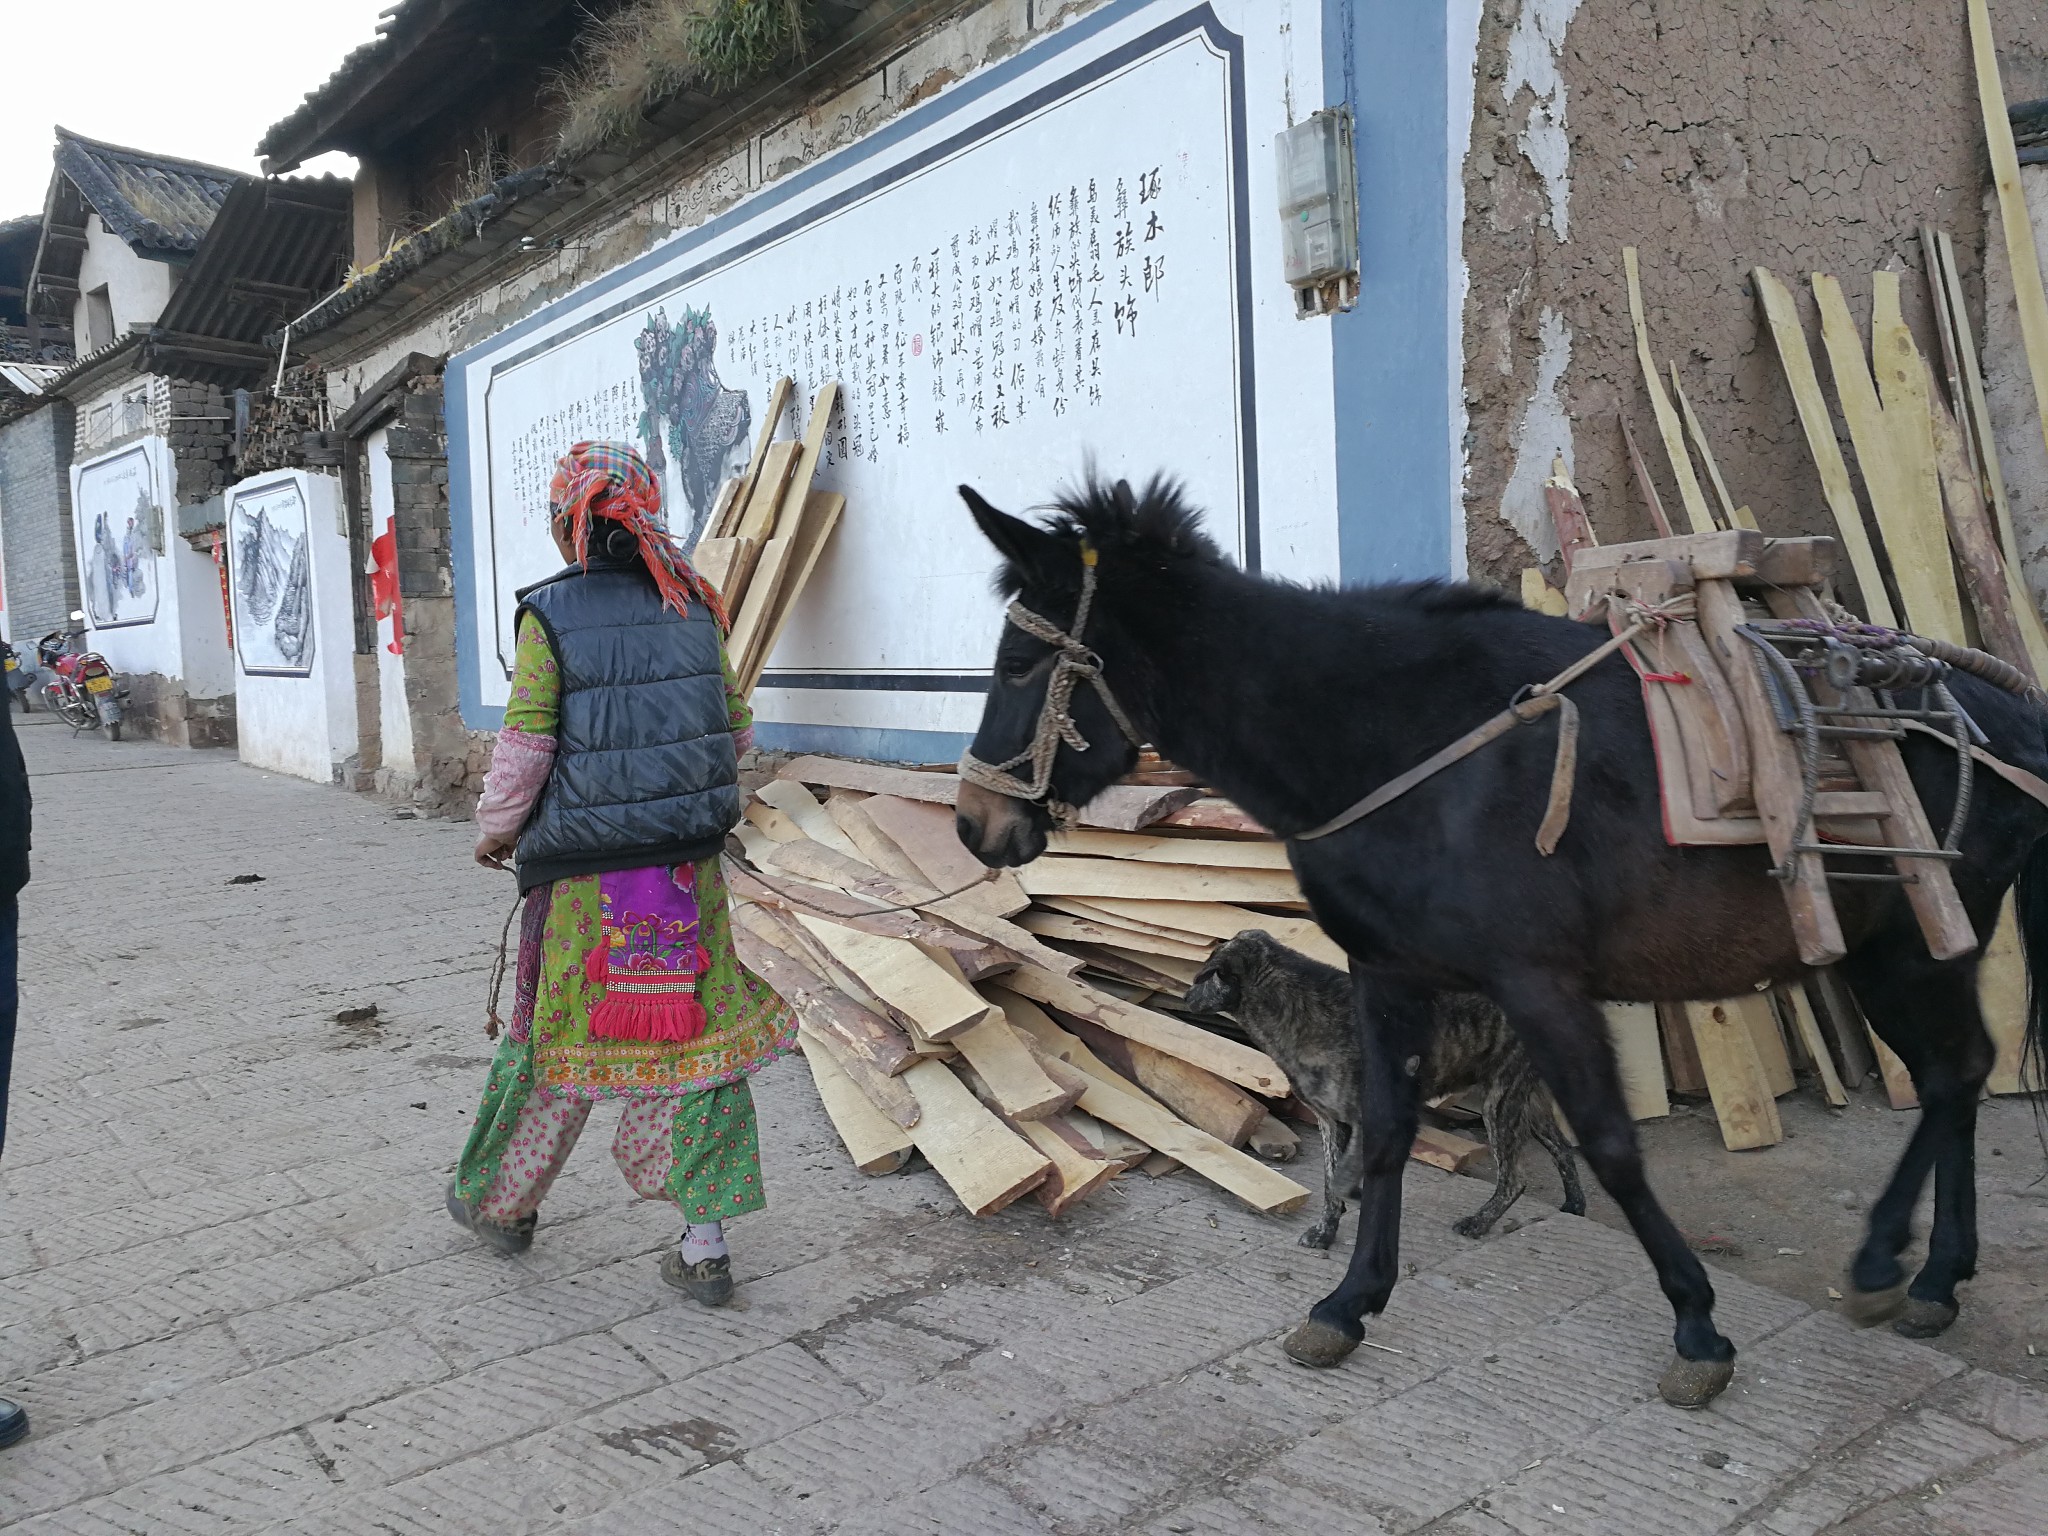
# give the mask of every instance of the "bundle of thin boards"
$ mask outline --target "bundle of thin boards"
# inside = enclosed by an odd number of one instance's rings
[[[845,506],[844,495],[812,488],[839,393],[837,383],[827,383],[818,391],[802,438],[777,441],[774,436],[790,403],[793,382],[785,377],[776,382],[751,461],[744,473],[722,484],[713,514],[690,557],[698,570],[721,594],[733,623],[727,649],[742,691],[751,693]]]
[[[753,797],[738,835],[746,861],[728,860],[741,956],[795,1007],[817,1091],[856,1165],[867,1173],[895,1172],[918,1150],[974,1214],[994,1212],[1028,1191],[1056,1215],[1133,1167],[1157,1175],[1185,1166],[1264,1213],[1293,1211],[1309,1191],[1271,1166],[1299,1149],[1282,1115],[1306,1118],[1278,1066],[1215,1020],[1187,1016],[1180,1004],[1201,965],[1225,938],[1259,927],[1315,957],[1341,966],[1343,955],[1309,918],[1280,844],[1226,801],[1205,797],[1176,771],[1146,766],[1085,809],[1081,827],[1056,835],[1046,856],[1014,872],[986,872],[956,840],[951,803],[959,783],[952,774],[810,757],[789,763]],[[1435,1126],[1418,1139],[1414,1155],[1439,1167],[1462,1169],[1484,1146]]]

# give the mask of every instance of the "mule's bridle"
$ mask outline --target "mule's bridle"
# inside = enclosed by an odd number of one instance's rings
[[[1096,590],[1099,552],[1084,541],[1081,551],[1083,570],[1080,596],[1070,633],[1013,600],[1006,612],[1007,623],[1055,648],[1053,667],[1032,739],[1024,751],[999,765],[983,762],[969,750],[962,755],[957,769],[962,779],[1009,798],[1045,806],[1058,826],[1070,826],[1078,814],[1077,808],[1053,798],[1051,780],[1056,752],[1062,743],[1081,753],[1091,746],[1072,719],[1071,700],[1075,689],[1084,682],[1093,687],[1121,733],[1134,747],[1144,742],[1104,680],[1101,659],[1082,640]],[[1028,762],[1031,768],[1030,780],[1021,779],[1012,771]]]

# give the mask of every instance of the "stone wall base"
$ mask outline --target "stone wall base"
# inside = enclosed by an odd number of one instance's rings
[[[200,748],[235,748],[238,743],[234,695],[208,699],[191,697],[179,680],[156,674],[121,674],[129,692],[124,706],[123,735],[149,738],[172,745]]]

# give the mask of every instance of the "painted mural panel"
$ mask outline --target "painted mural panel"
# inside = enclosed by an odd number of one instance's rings
[[[819,483],[848,494],[848,513],[764,679],[765,689],[949,692],[971,703],[984,679],[997,610],[986,581],[994,558],[964,514],[954,487],[968,481],[1020,509],[1077,477],[1093,457],[1120,473],[1171,466],[1211,514],[1212,532],[1243,561],[1257,563],[1256,435],[1250,374],[1242,48],[1205,7],[1150,30],[1131,28],[1026,71],[1012,88],[938,115],[928,128],[847,152],[849,164],[683,240],[558,311],[463,358],[471,568],[461,573],[475,627],[470,696],[489,709],[507,697],[515,591],[560,564],[545,534],[547,481],[556,455],[587,436],[634,441],[661,473],[672,530],[694,541],[722,479],[744,464],[775,379],[797,381],[799,432],[813,392],[835,378],[843,391]]]
[[[157,541],[164,521],[152,459],[145,445],[140,445],[81,467],[74,507],[82,600],[93,628],[105,629],[154,622],[158,606]]]
[[[228,552],[235,649],[247,673],[303,677],[312,674],[315,647],[311,586],[311,550],[306,502],[297,480],[290,479],[236,493],[228,519]]]

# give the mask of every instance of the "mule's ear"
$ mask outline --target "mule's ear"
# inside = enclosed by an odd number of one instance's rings
[[[1022,575],[1058,569],[1054,562],[1063,550],[1062,541],[1054,534],[996,508],[969,486],[963,484],[957,488],[980,531]]]
[[[1118,479],[1112,491],[1112,501],[1117,510],[1126,516],[1134,515],[1136,510],[1136,499],[1128,480]]]

